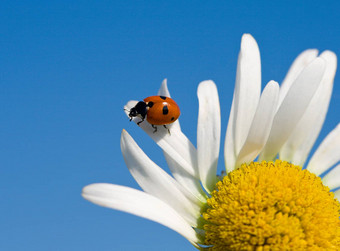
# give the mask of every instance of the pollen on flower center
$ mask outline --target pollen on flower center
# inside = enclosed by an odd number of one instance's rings
[[[308,171],[289,163],[278,160],[273,162],[252,163],[248,165],[244,165],[230,173],[221,181],[217,183],[216,189],[208,200],[206,209],[203,213],[205,236],[204,244],[210,246],[212,250],[296,250],[315,249],[340,250],[340,225],[339,216],[340,204],[326,186],[322,184],[321,179]]]

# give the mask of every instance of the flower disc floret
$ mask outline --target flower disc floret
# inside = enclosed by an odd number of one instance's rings
[[[316,249],[327,250],[339,250],[340,244],[340,232],[339,215],[340,205],[329,188],[323,185],[319,177],[300,167],[283,161],[278,160],[274,162],[253,162],[248,165],[243,165],[238,169],[230,173],[217,183],[216,188],[211,197],[207,202],[207,208],[202,214],[205,221],[204,228],[205,232],[205,245],[210,246],[212,250],[312,250]]]

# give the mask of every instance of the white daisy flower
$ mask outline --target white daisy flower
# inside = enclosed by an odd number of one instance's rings
[[[182,132],[178,120],[170,126],[171,135],[161,126],[156,133],[150,124],[145,121],[139,126],[162,148],[172,176],[148,158],[129,134],[124,129],[121,136],[121,148],[127,167],[143,191],[112,184],[94,184],[84,187],[82,195],[86,199],[96,204],[137,215],[162,224],[179,233],[199,249],[222,250],[260,250],[285,249],[296,250],[315,249],[340,250],[340,225],[339,218],[340,202],[340,165],[334,166],[340,161],[340,124],[335,128],[323,141],[310,160],[308,164],[304,164],[324,122],[331,96],[337,61],[335,54],[327,50],[318,56],[317,50],[306,50],[297,57],[280,87],[275,81],[270,81],[261,92],[261,66],[258,45],[251,35],[245,34],[242,39],[238,63],[234,96],[226,135],[224,155],[226,170],[226,175],[222,177],[216,175],[220,143],[221,123],[219,98],[216,86],[212,81],[204,81],[198,86],[199,112],[197,131],[197,149]],[[157,94],[170,97],[165,80]],[[129,111],[137,101],[129,101],[125,108]]]

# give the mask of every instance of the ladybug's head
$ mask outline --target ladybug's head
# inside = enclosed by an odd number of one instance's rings
[[[132,117],[139,117],[143,120],[145,119],[147,112],[147,106],[145,102],[144,101],[140,101],[136,104],[137,105],[132,108],[131,109],[129,113],[130,121],[134,118]]]

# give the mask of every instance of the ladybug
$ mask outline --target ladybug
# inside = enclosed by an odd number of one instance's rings
[[[138,125],[146,119],[153,127],[155,133],[157,130],[156,125],[162,125],[170,132],[166,125],[170,124],[176,121],[180,115],[180,111],[179,107],[176,102],[172,99],[168,97],[162,96],[151,96],[146,98],[142,101],[139,101],[129,112],[130,122],[135,116],[143,119],[136,124]]]

